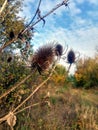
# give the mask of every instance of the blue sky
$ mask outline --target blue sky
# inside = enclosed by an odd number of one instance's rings
[[[43,23],[42,22],[38,23],[35,27],[37,31],[36,33],[35,31],[35,35],[33,38],[33,43],[35,48],[36,48],[40,45],[44,44],[48,42],[57,41],[63,45],[68,44],[69,48],[71,48],[75,50],[80,52],[81,56],[93,56],[95,52],[95,48],[98,44],[98,0],[69,0],[69,8],[61,7],[55,11],[55,14],[51,14],[47,17],[45,19],[46,23],[44,27],[42,27]],[[26,17],[27,22],[31,21],[30,20],[33,16],[35,11],[38,4],[38,0],[24,0],[24,3],[23,12],[19,12],[22,17]],[[63,1],[61,0],[42,0],[41,7],[40,6],[41,12],[42,16],[43,15],[53,8],[55,5]]]
[[[34,50],[43,44],[45,44],[51,42],[56,41],[62,44],[65,47],[67,43],[69,47],[70,50],[70,48],[77,52],[78,50],[80,53],[81,57],[85,58],[87,55],[87,57],[90,56],[91,57],[95,55],[95,47],[98,46],[98,0],[69,0],[69,8],[65,8],[65,6],[61,7],[55,11],[55,14],[52,14],[45,18],[46,23],[44,27],[42,27],[43,23],[43,22],[38,23],[35,27],[36,31],[34,36],[33,39],[32,44],[34,44]],[[29,22],[33,16],[39,1],[40,0],[24,0],[24,4],[23,11],[19,13],[20,16],[25,17],[27,22]],[[41,7],[40,6],[41,12],[41,14],[44,15],[53,8],[53,7],[62,2],[62,0],[42,0]],[[72,72],[74,72],[75,68],[74,64],[71,71]]]

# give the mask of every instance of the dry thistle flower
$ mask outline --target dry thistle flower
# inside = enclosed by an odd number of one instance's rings
[[[11,30],[9,34],[9,37],[11,41],[15,36],[14,32]]]
[[[51,45],[45,45],[41,47],[34,53],[31,65],[32,69],[37,69],[40,74],[41,74],[41,72],[49,68],[52,63],[53,63],[55,54],[54,53],[54,46],[50,44]]]
[[[68,63],[71,64],[75,62],[75,54],[73,50],[71,50],[68,52],[67,59]]]
[[[12,56],[8,57],[7,61],[8,63],[12,61],[12,57],[10,57]]]
[[[58,56],[62,56],[63,52],[63,48],[61,44],[56,44],[55,48],[55,52],[56,54],[54,55]]]
[[[65,60],[66,56],[65,58],[65,55],[68,49],[68,45],[66,45],[66,48],[61,45],[62,44],[57,43],[53,46],[55,46],[55,56],[57,56],[58,60],[63,59],[61,60]]]

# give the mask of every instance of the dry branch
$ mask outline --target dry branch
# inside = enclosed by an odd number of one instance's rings
[[[13,38],[15,39],[10,40],[2,45],[0,48],[0,52],[3,52],[1,51],[12,43],[16,41],[17,39],[18,38]]]
[[[44,102],[38,102],[40,103],[36,103],[32,105],[30,105],[16,112],[15,115],[29,108],[42,104]],[[48,101],[44,101],[45,103],[50,104],[50,102]]]
[[[17,108],[18,109],[26,102],[39,90],[51,77],[51,75],[52,75],[54,70],[56,66],[54,66],[50,74],[46,80],[45,80],[39,85],[37,87],[25,100],[12,111],[15,112],[16,112]]]
[[[0,118],[0,123],[5,122],[3,121],[7,121],[7,120],[12,114],[15,115],[15,111],[17,113],[16,111],[26,102],[40,89],[51,77],[53,73],[56,66],[55,64],[50,74],[46,80],[45,80],[39,85],[38,86],[25,100],[12,111],[11,111],[6,115],[4,117]],[[29,76],[30,76],[30,75],[29,74]],[[25,80],[26,80],[26,79],[25,78]],[[19,86],[19,85],[18,84],[18,86]]]
[[[67,4],[68,0],[64,0],[59,4],[58,4],[46,14],[33,23],[31,26],[29,26],[23,30],[21,34],[23,34],[28,30],[32,28],[43,19],[52,13],[60,7]],[[16,38],[11,41],[9,41],[9,42],[4,44],[4,45],[0,47],[0,52],[2,52],[2,50],[8,46],[8,45],[13,44],[11,43],[18,39],[18,35]]]
[[[3,94],[0,96],[0,100],[11,92],[13,91],[26,81],[28,79],[32,76],[32,73],[30,73],[27,77],[20,82],[15,85],[8,90]]]
[[[5,0],[5,1],[2,6],[0,10],[0,15],[1,15],[7,4],[7,0]]]
[[[68,0],[65,0],[63,1],[59,4],[58,4],[46,14],[39,19],[34,23],[23,31],[22,33],[26,33],[25,32],[33,27],[43,19],[52,13],[60,7],[66,4],[67,4]]]

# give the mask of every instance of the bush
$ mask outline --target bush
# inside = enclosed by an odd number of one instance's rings
[[[97,74],[98,70],[98,57],[97,55],[94,59],[92,58],[88,58],[83,61],[83,59],[80,60],[77,65],[77,71],[76,71],[74,76],[75,78],[75,83],[76,87],[81,87],[85,88],[98,87],[98,72]]]

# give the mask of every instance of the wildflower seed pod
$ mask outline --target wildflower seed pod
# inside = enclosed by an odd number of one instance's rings
[[[41,74],[41,72],[49,68],[51,64],[52,64],[54,60],[54,58],[55,54],[54,56],[54,50],[52,45],[45,45],[41,47],[34,53],[31,65],[32,69],[37,69],[40,74]]]
[[[68,63],[71,64],[75,62],[75,54],[73,50],[71,50],[68,52],[67,59]]]
[[[8,125],[12,128],[14,125],[15,127],[16,121],[17,120],[15,115],[13,114],[15,113],[9,112],[9,117],[8,115],[7,121]]]
[[[63,52],[63,48],[61,44],[57,44],[55,47],[55,52],[56,56],[61,56]]]
[[[9,36],[10,40],[12,40],[15,36],[14,32],[12,31],[10,31]]]
[[[12,56],[8,57],[7,61],[8,63],[12,61],[12,57],[10,57]]]

